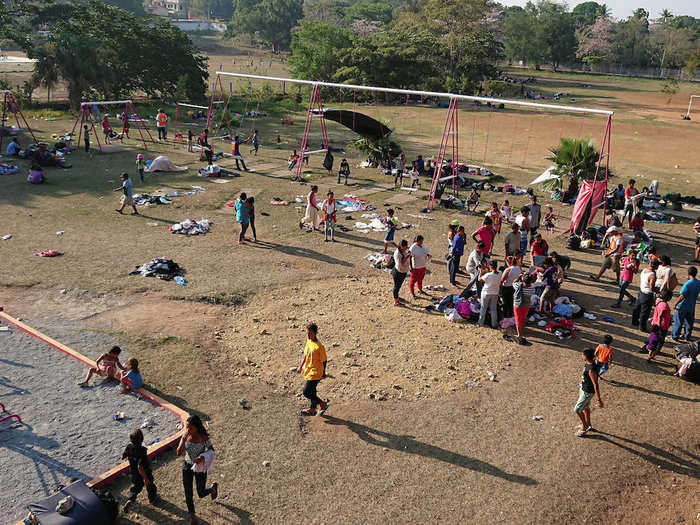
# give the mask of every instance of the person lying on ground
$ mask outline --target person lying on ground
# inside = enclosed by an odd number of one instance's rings
[[[94,374],[107,379],[119,380],[121,376],[119,369],[123,371],[127,369],[119,362],[119,355],[121,351],[120,347],[114,345],[108,352],[101,355],[96,362],[96,367],[90,368],[86,377],[82,382],[78,383],[79,386],[87,386],[90,380]]]
[[[126,373],[121,375],[120,379],[122,386],[121,394],[126,394],[143,386],[143,379],[139,369],[139,364],[137,359],[132,357],[127,360]]]

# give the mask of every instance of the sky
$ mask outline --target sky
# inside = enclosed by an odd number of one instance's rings
[[[662,1],[658,0],[596,0],[598,3],[605,4],[612,10],[613,17],[617,19],[629,17],[635,9],[641,7],[649,12],[651,18],[657,18],[662,9],[668,9],[675,15],[688,15],[700,18],[700,0],[666,0]],[[500,0],[503,5],[517,5],[524,6],[528,0]],[[567,3],[571,9],[586,0],[568,0]]]

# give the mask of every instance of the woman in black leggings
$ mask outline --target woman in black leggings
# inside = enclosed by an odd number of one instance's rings
[[[214,450],[207,431],[198,415],[192,415],[187,419],[185,431],[177,448],[177,455],[185,455],[182,470],[182,476],[186,502],[191,525],[196,524],[197,520],[195,513],[193,489],[193,480],[196,486],[197,492],[200,499],[210,495],[212,500],[216,499],[218,495],[218,483],[214,482],[210,488],[206,488],[207,471],[200,467],[206,462],[203,453]],[[195,471],[195,467],[199,470],[203,472]]]
[[[394,267],[392,270],[392,274],[394,285],[393,290],[394,306],[401,306],[401,299],[399,295],[400,288],[403,284],[410,269],[411,254],[408,250],[408,241],[404,238],[394,252]]]

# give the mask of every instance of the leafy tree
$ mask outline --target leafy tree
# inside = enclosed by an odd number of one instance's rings
[[[348,30],[333,25],[316,22],[302,21],[301,28],[293,37],[291,47],[292,53],[288,61],[290,70],[295,77],[323,81],[331,81],[339,68],[341,63],[341,55],[348,47],[352,46],[352,34]]]
[[[558,191],[562,191],[566,182],[568,181],[568,187],[566,191],[566,201],[578,193],[579,181],[584,180],[592,180],[596,172],[599,157],[599,153],[591,140],[587,138],[575,139],[562,137],[558,145],[550,149],[550,155],[546,158],[556,166],[552,172],[558,177],[547,182],[546,188]]]
[[[698,48],[688,57],[684,66],[683,73],[687,79],[693,79],[696,74],[700,69],[700,48]]]
[[[170,96],[174,91],[179,78],[186,73],[188,80],[187,93],[190,98],[201,98],[207,86],[204,81],[207,77],[206,58],[197,54],[189,37],[164,19],[148,17],[141,19],[117,7],[109,6],[98,0],[81,0],[58,6],[49,3],[39,6],[27,14],[26,31],[17,31],[15,41],[20,44],[30,57],[38,59],[33,80],[47,85],[59,77],[67,83],[71,107],[76,108],[85,96],[122,97],[140,90],[151,96]],[[47,24],[52,28],[48,34],[30,31],[41,24]],[[178,60],[163,60],[166,53]]]
[[[230,19],[234,12],[234,4],[232,0],[190,0],[189,7],[192,11],[207,18],[214,18],[226,20]]]
[[[145,15],[145,11],[141,0],[104,0],[105,3],[109,5],[115,6],[130,12],[136,16],[141,17]]]
[[[537,69],[542,63],[542,59],[536,33],[537,19],[533,4],[529,4],[527,9],[517,8],[510,8],[506,14],[504,22],[505,51],[508,56],[517,60],[523,60],[528,63],[532,63]]]
[[[235,0],[235,7],[229,34],[233,31],[254,36],[269,45],[275,53],[282,49],[288,49],[291,41],[291,32],[303,15],[302,0]]]
[[[629,67],[647,67],[650,63],[650,58],[651,48],[649,38],[649,26],[648,19],[644,16],[637,16],[646,13],[644,10],[637,10],[634,15],[623,21],[618,22],[615,33],[614,46],[614,52],[616,59],[621,65]]]
[[[392,20],[392,6],[386,2],[374,0],[361,0],[347,7],[344,11],[345,17],[348,22],[356,20],[361,20],[378,21],[386,24]]]
[[[588,1],[577,5],[573,8],[572,13],[576,26],[580,28],[593,25],[600,16],[607,16],[607,6],[598,3],[594,1]]]
[[[594,66],[609,61],[612,57],[613,27],[610,21],[607,17],[601,16],[596,19],[594,24],[579,31],[578,36],[578,47],[576,56],[589,65]]]
[[[303,20],[310,22],[318,22],[340,26],[343,16],[342,7],[334,0],[306,0],[303,5]]]

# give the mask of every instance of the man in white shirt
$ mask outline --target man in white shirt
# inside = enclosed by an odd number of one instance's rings
[[[484,326],[486,317],[487,309],[490,313],[492,328],[497,328],[498,324],[498,318],[497,309],[501,277],[497,267],[497,261],[493,260],[489,263],[488,271],[483,267],[478,281],[483,282],[483,288],[481,294],[481,305],[478,323],[480,326]]]
[[[485,246],[483,242],[479,241],[476,245],[474,250],[469,255],[466,267],[466,271],[471,277],[471,279],[460,296],[466,298],[471,296],[471,290],[475,283],[477,286],[477,294],[480,295],[482,286],[483,286],[482,281],[479,280],[480,270],[487,256],[485,252]]]
[[[409,280],[409,289],[412,296],[415,300],[416,296],[414,291],[416,284],[420,293],[423,293],[423,281],[426,271],[426,265],[431,256],[428,249],[424,247],[424,237],[421,235],[417,235],[414,242],[409,249],[409,253],[411,254],[411,272]]]

